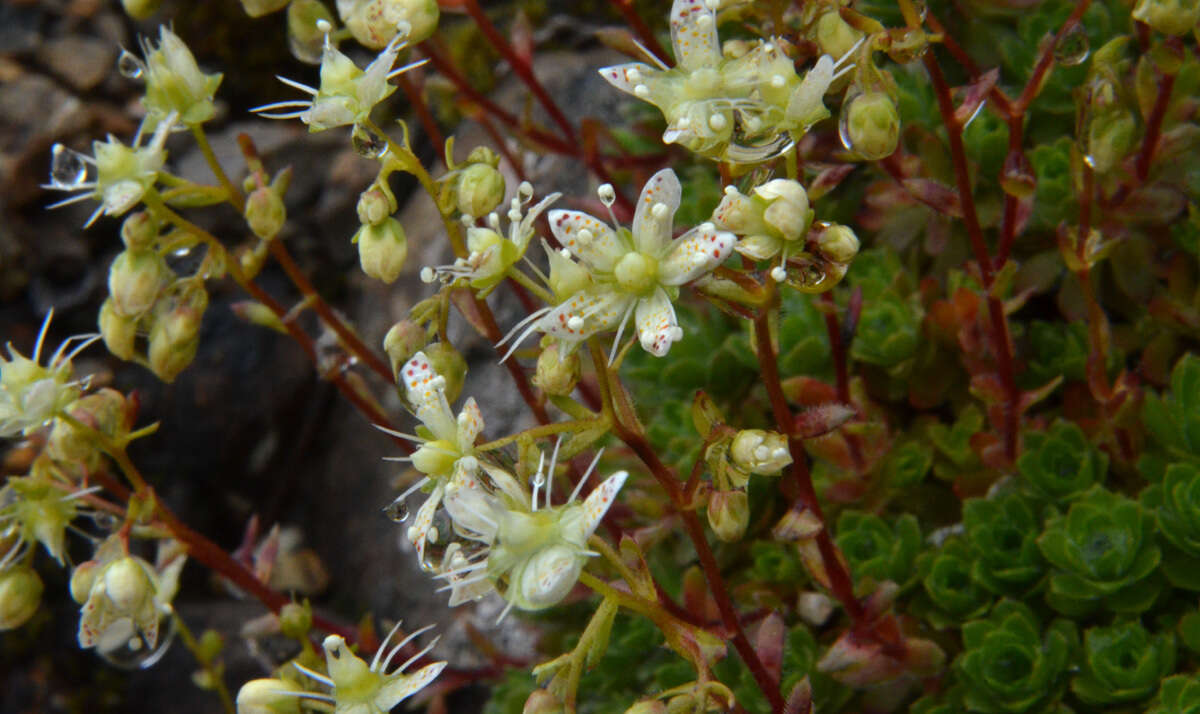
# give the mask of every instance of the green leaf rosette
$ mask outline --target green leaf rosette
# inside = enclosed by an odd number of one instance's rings
[[[1032,494],[1045,500],[1062,503],[1072,500],[1096,483],[1103,482],[1108,463],[1108,457],[1090,444],[1081,429],[1072,422],[1058,420],[1046,432],[1027,432],[1024,437],[1025,450],[1018,460],[1018,467],[1025,485]]]
[[[967,539],[975,555],[971,573],[974,580],[993,593],[1013,597],[1022,597],[1035,587],[1046,571],[1046,565],[1037,544],[1040,527],[1033,511],[1024,497],[1017,493],[1009,492],[986,499],[974,498],[966,501],[963,508],[963,519]]]
[[[1158,704],[1147,711],[1147,714],[1200,714],[1200,677],[1196,676],[1177,675],[1165,679],[1161,685]]]
[[[1084,635],[1084,662],[1083,673],[1072,680],[1071,688],[1081,701],[1093,706],[1132,702],[1147,698],[1155,692],[1161,679],[1174,670],[1176,655],[1174,636],[1168,634],[1150,635],[1137,621],[1115,624],[1109,627],[1097,627],[1087,630]]]
[[[903,586],[913,579],[915,574],[913,564],[921,546],[921,534],[917,519],[909,513],[898,518],[893,529],[879,516],[855,511],[845,511],[838,517],[836,543],[848,561],[858,586],[866,586],[865,579],[876,581],[891,580]]]

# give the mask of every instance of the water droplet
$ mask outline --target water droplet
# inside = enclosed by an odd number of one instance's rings
[[[355,124],[352,135],[352,143],[355,150],[360,156],[370,159],[377,159],[383,157],[389,150],[387,139],[371,129],[361,124]]]
[[[174,618],[168,616],[161,619],[157,641],[153,647],[144,641],[140,633],[131,633],[131,637],[122,645],[107,651],[97,651],[100,657],[113,666],[128,670],[147,669],[159,661],[166,653],[173,641],[176,629]]]
[[[127,50],[123,50],[118,59],[117,64],[118,72],[125,77],[131,79],[141,79],[145,73],[146,67],[143,61],[135,55]]]
[[[409,518],[410,514],[406,501],[398,499],[389,504],[383,509],[386,516],[394,522],[401,523],[405,521]]]
[[[1057,44],[1054,51],[1054,60],[1063,66],[1077,66],[1086,61],[1090,53],[1090,44],[1083,24],[1077,23],[1067,30]]]
[[[1008,194],[1018,198],[1027,198],[1033,195],[1036,188],[1036,174],[1028,158],[1023,152],[1015,151],[1009,153],[1005,159],[1000,177],[1000,184],[1003,191]]]
[[[56,143],[52,148],[52,159],[50,175],[51,183],[56,188],[67,190],[74,190],[87,180],[87,166],[82,154],[61,144]]]

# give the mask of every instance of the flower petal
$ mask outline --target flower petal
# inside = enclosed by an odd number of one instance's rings
[[[603,68],[598,71],[604,79],[617,89],[641,98],[648,98],[638,94],[636,86],[646,84],[645,79],[662,73],[660,71],[640,62],[632,62]]]
[[[626,471],[619,471],[611,476],[594,489],[583,503],[584,511],[584,519],[582,524],[584,531],[584,540],[594,532],[616,497],[623,485],[628,475]]]
[[[427,538],[433,526],[434,515],[441,500],[444,490],[444,484],[439,484],[418,511],[413,524],[407,531],[407,535],[416,550],[419,563],[424,564],[423,554]]]
[[[665,259],[659,265],[659,280],[664,285],[673,286],[682,285],[695,279],[719,266],[731,253],[737,242],[736,236],[730,232],[718,230],[713,223],[707,222],[692,229],[678,239]]]
[[[379,711],[389,711],[400,702],[419,691],[433,681],[447,665],[446,661],[430,664],[411,674],[405,675],[395,675],[389,678],[374,698],[373,703],[379,707]]]
[[[639,251],[656,258],[661,257],[666,251],[671,239],[672,219],[680,204],[681,196],[681,185],[673,169],[668,168],[659,171],[646,182],[638,201],[632,226],[635,248]],[[666,208],[657,208],[658,204],[662,204]]]
[[[672,42],[678,67],[689,70],[705,67],[715,67],[721,58],[719,43],[716,31],[716,21],[715,14],[705,0],[675,0],[671,9],[670,22]]]
[[[476,438],[483,429],[484,423],[481,411],[473,397],[469,397],[465,402],[457,420],[457,445],[461,453],[470,453],[473,449]]]
[[[595,334],[615,327],[623,316],[633,298],[627,295],[615,293],[601,293],[597,294],[580,292],[574,295],[538,321],[538,330],[569,343],[577,343]]]
[[[611,271],[616,262],[631,249],[621,241],[616,232],[604,222],[586,213],[578,211],[557,209],[549,212],[548,219],[552,232],[561,245],[593,269],[603,271]]]
[[[433,433],[436,438],[457,443],[458,428],[445,395],[444,382],[434,370],[424,352],[417,352],[402,368],[401,375],[406,391],[408,401],[416,411],[416,415]]]
[[[649,297],[639,300],[636,307],[635,318],[638,336],[642,347],[648,352],[659,357],[666,355],[672,343],[682,338],[682,330],[678,326],[674,309],[664,289],[660,287]]]

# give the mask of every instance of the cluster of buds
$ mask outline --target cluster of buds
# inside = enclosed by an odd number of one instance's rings
[[[365,274],[390,284],[399,277],[407,257],[407,238],[402,225],[392,214],[397,208],[396,200],[384,180],[379,180],[361,194],[357,206],[360,227],[351,240],[357,245],[362,270]]]
[[[778,282],[785,282],[804,292],[823,292],[830,289],[840,280],[859,249],[859,242],[851,228],[838,224],[814,223],[806,191],[799,182],[788,179],[775,179],[756,187],[748,196],[733,186],[726,187],[723,200],[713,213],[713,223],[741,237],[734,250],[758,262],[779,258],[779,264],[770,271],[771,277]]]

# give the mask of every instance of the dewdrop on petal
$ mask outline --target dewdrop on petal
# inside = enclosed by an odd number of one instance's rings
[[[257,679],[246,682],[239,690],[236,699],[236,714],[300,714],[300,693],[305,691],[296,684],[284,679]]]
[[[776,474],[785,466],[792,462],[786,438],[779,433],[756,429],[738,431],[730,448],[730,458],[737,467],[755,474],[766,475]]]

